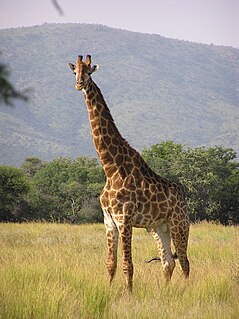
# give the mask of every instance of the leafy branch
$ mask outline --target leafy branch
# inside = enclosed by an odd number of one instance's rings
[[[10,83],[9,79],[10,73],[5,64],[0,63],[0,104],[13,105],[12,100],[15,99],[20,99],[26,101],[28,100],[28,97],[23,93],[15,89],[13,85]]]

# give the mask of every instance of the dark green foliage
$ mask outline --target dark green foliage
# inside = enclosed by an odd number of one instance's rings
[[[164,38],[158,35],[143,34],[114,29],[99,25],[75,24],[46,24],[34,27],[0,30],[0,42],[3,49],[2,56],[3,62],[11,67],[11,82],[21,91],[27,88],[32,88],[29,103],[25,104],[17,100],[15,108],[2,107],[0,114],[1,135],[3,142],[0,155],[0,162],[19,166],[26,157],[35,156],[48,161],[61,156],[75,158],[78,154],[95,156],[87,113],[82,93],[74,89],[74,77],[68,66],[68,62],[74,63],[78,54],[91,54],[93,63],[98,63],[101,69],[92,76],[101,89],[120,131],[132,146],[140,150],[153,144],[169,139],[192,146],[204,145],[208,146],[221,145],[239,150],[239,141],[236,137],[239,133],[238,117],[239,111],[238,103],[239,71],[239,50],[229,47],[207,45]]]
[[[104,175],[103,170],[96,160],[84,157],[80,157],[72,161],[70,158],[61,158],[45,164],[34,176],[32,181],[34,186],[32,192],[32,206],[35,206],[35,209],[39,218],[49,219],[59,221],[65,220],[82,222],[85,221],[97,221],[101,219],[97,216],[101,214],[100,206],[93,206],[88,204],[90,203],[98,198],[104,184]],[[97,209],[94,213],[94,218],[87,217],[80,219],[80,212],[83,206],[88,207],[88,211],[91,207]]]
[[[235,161],[236,157],[236,153],[231,149],[219,147],[209,147],[211,148],[198,147],[193,149],[189,147],[184,149],[182,145],[169,141],[160,144],[154,145],[149,149],[143,150],[143,156],[150,166],[160,175],[180,183],[184,186],[188,203],[190,210],[190,217],[192,221],[207,219],[208,220],[217,220],[224,224],[231,222],[239,223],[239,169],[239,163]]]
[[[10,74],[5,64],[0,63],[0,105],[2,104],[13,105],[13,102],[11,102],[15,99],[21,99],[25,101],[27,101],[27,96],[15,89],[14,85],[10,82],[9,78]]]
[[[104,185],[105,178],[103,170],[95,158],[91,159],[86,157],[79,157],[74,160],[67,158],[60,158],[48,163],[44,162],[37,158],[27,158],[22,166],[22,169],[5,166],[0,166],[0,221],[18,221],[35,220],[79,222],[81,223],[90,222],[102,222],[102,214],[99,202],[99,195]]]
[[[7,166],[0,166],[0,221],[15,221],[38,220],[79,223],[103,222],[103,217],[99,201],[99,195],[105,183],[105,176],[102,168],[95,158],[79,157],[74,160],[67,158],[60,158],[47,163],[37,158],[27,158],[21,169]],[[216,147],[205,148],[201,147],[195,148],[185,148],[180,144],[176,144],[171,141],[167,141],[144,150],[142,154],[145,159],[152,169],[160,175],[183,184],[189,207],[191,222],[204,219],[218,221],[224,224],[233,223],[239,224],[239,163],[235,161],[236,153],[231,149]]]
[[[31,158],[26,158],[25,162],[23,163],[22,168],[25,174],[32,178],[36,175],[35,174],[45,166],[45,163],[40,159],[36,157],[29,157]]]
[[[228,177],[226,177],[219,190],[218,189],[217,197],[220,202],[220,209],[215,212],[213,218],[214,219],[220,220],[221,222],[225,224],[229,221],[230,221],[237,224],[239,223],[239,171],[238,169],[234,169]]]
[[[180,144],[176,144],[171,141],[167,141],[159,144],[155,144],[148,149],[143,150],[142,154],[144,158],[148,164],[156,173],[160,175],[178,182],[177,174],[175,174],[178,168],[178,162],[180,159],[183,150],[183,146]]]
[[[101,211],[100,203],[98,199],[96,198],[88,198],[90,199],[86,200],[84,204],[76,217],[76,221],[80,222],[81,223],[93,223],[91,222],[98,223],[102,223],[103,221],[103,214]],[[98,213],[101,212],[100,214]]]
[[[30,189],[30,182],[27,177],[22,171],[21,169],[13,167],[7,166],[2,166],[1,164],[0,169],[0,221],[13,221],[17,219],[17,213],[19,205],[23,205],[24,199],[24,195],[26,195]]]

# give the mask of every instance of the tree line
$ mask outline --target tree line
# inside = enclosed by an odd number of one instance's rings
[[[96,158],[80,157],[75,159],[65,158],[59,158],[49,162],[45,162],[38,158],[34,157],[26,159],[21,168],[0,165],[0,221],[18,221],[16,222],[41,220],[48,221],[85,223],[104,222],[99,202],[99,195],[105,183],[105,176],[102,168]],[[236,160],[236,152],[232,149],[220,147],[212,147],[208,148],[200,147],[195,148],[185,147],[181,144],[177,144],[171,141],[166,141],[143,150],[142,155],[151,168],[160,175],[183,185],[190,213],[190,218],[192,222],[203,220],[217,221],[223,224],[239,223],[239,164]]]

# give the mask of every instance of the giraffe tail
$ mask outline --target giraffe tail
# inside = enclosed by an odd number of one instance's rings
[[[149,260],[144,261],[147,263],[149,263],[153,261],[161,261],[160,257],[155,257]],[[173,258],[176,259],[178,258],[176,251],[173,255]]]

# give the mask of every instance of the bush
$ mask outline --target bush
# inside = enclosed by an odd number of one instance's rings
[[[25,175],[21,169],[9,166],[0,166],[0,221],[11,221],[18,220],[18,208],[24,201],[24,197],[28,192],[30,188],[30,182],[26,175]]]

